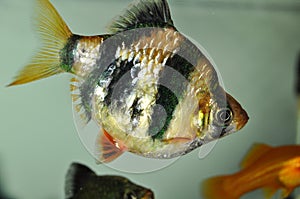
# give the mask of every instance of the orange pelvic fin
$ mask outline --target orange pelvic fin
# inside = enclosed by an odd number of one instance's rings
[[[246,168],[256,161],[259,158],[264,154],[271,149],[272,149],[272,147],[268,145],[264,144],[256,143],[258,144],[254,144],[244,158],[240,164],[241,169],[242,168]]]
[[[126,152],[126,148],[120,144],[108,133],[107,133],[104,129],[102,134],[101,132],[97,143],[97,147],[98,151],[97,150],[98,156],[98,160],[103,163],[107,163],[112,161],[114,160],[124,153],[125,150]]]

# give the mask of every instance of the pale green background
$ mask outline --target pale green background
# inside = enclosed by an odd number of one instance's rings
[[[295,143],[296,133],[296,103],[294,91],[295,64],[297,54],[300,50],[300,2],[291,0],[235,1],[242,4],[208,4],[195,0],[181,1],[177,0],[169,1],[174,21],[178,29],[200,43],[209,53],[216,63],[221,74],[226,88],[246,109],[250,117],[249,123],[240,132],[220,140],[210,154],[203,159],[198,159],[198,149],[181,158],[170,166],[162,170],[146,174],[136,174],[120,173],[102,165],[98,166],[80,142],[72,118],[71,100],[69,94],[69,75],[61,75],[26,85],[8,88],[5,87],[20,68],[27,63],[38,45],[37,37],[33,30],[32,20],[34,0],[0,0],[0,54],[1,58],[0,81],[0,129],[0,178],[2,188],[12,197],[26,199],[50,199],[63,198],[64,177],[67,169],[71,162],[78,161],[88,165],[100,174],[118,174],[128,177],[133,181],[149,187],[155,192],[156,198],[163,199],[173,198],[178,199],[186,198],[193,199],[200,198],[199,187],[202,180],[213,175],[230,173],[238,170],[238,164],[251,145],[256,142],[261,142],[278,145]],[[100,34],[105,32],[105,25],[131,1],[72,0],[52,0],[53,4],[57,8],[74,32],[81,34]],[[246,195],[243,199],[262,198],[260,191]]]

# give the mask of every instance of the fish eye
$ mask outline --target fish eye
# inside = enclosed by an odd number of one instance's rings
[[[228,108],[222,108],[218,110],[215,114],[216,123],[220,126],[227,126],[231,123],[233,116],[233,114],[230,108],[226,107]]]

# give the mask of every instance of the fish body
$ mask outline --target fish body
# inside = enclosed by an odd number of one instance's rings
[[[257,144],[252,147],[249,153],[242,162],[240,171],[231,175],[219,176],[214,177],[207,180],[203,183],[203,195],[205,199],[217,199],[221,198],[226,199],[236,199],[253,190],[262,188],[265,192],[265,198],[271,198],[274,193],[278,190],[282,190],[282,198],[288,197],[291,192],[297,187],[300,186],[300,146],[295,145],[274,147],[263,144]]]
[[[71,81],[71,91],[75,109],[84,121],[88,122],[92,119],[100,126],[99,138],[96,142],[96,150],[97,159],[103,162],[109,162],[121,155],[125,150],[142,156],[154,158],[171,158],[183,155],[204,144],[239,130],[248,122],[248,115],[238,102],[221,87],[215,69],[199,48],[176,29],[172,20],[167,0],[156,0],[152,1],[140,0],[133,4],[120,16],[114,19],[108,30],[108,34],[92,36],[84,36],[73,34],[53,6],[48,0],[38,0],[38,30],[45,44],[33,59],[31,63],[24,68],[10,85],[22,84],[63,72],[68,72],[75,76]]]
[[[138,185],[132,182],[125,177],[108,175],[100,176],[96,175],[92,170],[85,166],[81,164],[77,163],[73,163],[70,167],[68,171],[66,176],[66,180],[65,189],[66,199],[97,199],[101,198],[110,199],[154,199],[154,195],[151,190]]]

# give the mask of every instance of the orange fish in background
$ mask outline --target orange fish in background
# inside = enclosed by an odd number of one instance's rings
[[[288,196],[297,186],[300,186],[300,146],[295,145],[274,147],[263,144],[255,144],[245,158],[241,163],[241,171],[230,175],[218,176],[207,179],[203,184],[202,189],[202,194],[205,199],[237,199],[248,192],[261,188],[264,189],[265,194],[265,198],[271,198],[277,190],[281,190],[283,198]]]

